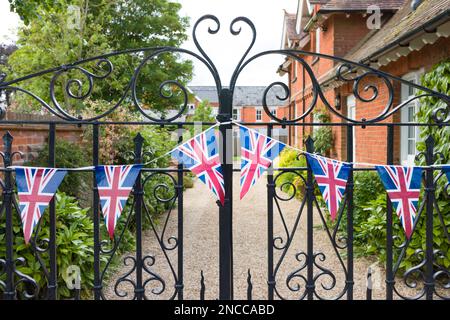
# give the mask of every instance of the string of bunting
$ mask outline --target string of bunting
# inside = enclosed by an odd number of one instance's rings
[[[160,159],[169,155],[197,176],[213,193],[223,206],[225,198],[225,187],[215,127],[223,123],[217,123],[163,155],[144,164],[130,165],[106,165],[77,168],[51,168],[12,166],[7,168],[15,170],[19,207],[25,241],[28,245],[34,228],[49,204],[68,171],[94,170],[101,207],[107,230],[112,240],[116,225],[141,169]],[[241,150],[240,191],[240,199],[244,198],[251,188],[279,155],[284,148],[290,148],[304,154],[322,195],[332,220],[336,218],[345,194],[348,179],[353,166],[361,165],[375,167],[385,188],[389,198],[399,218],[407,238],[411,238],[416,219],[423,168],[440,167],[450,182],[450,165],[416,166],[411,167],[405,166],[362,163],[348,163],[314,154],[292,147],[249,128],[234,121],[224,123],[239,125]]]

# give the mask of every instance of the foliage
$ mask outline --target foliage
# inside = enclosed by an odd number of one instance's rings
[[[450,127],[446,126],[440,127],[433,127],[421,127],[420,137],[421,138],[417,144],[418,151],[422,152],[426,150],[425,140],[430,136],[434,137],[435,145],[434,152],[439,152],[443,155],[443,159],[438,158],[441,163],[448,163],[450,159]],[[436,65],[427,73],[423,75],[421,81],[424,86],[444,94],[450,95],[450,60],[446,60]],[[418,122],[423,123],[433,123],[432,113],[439,109],[447,110],[447,123],[449,106],[441,99],[433,97],[425,97],[420,99],[420,107],[417,116]],[[441,223],[438,214],[435,209],[434,214],[434,229],[433,229],[435,249],[438,249],[446,254],[446,258],[440,264],[447,268],[450,267],[450,244],[445,235],[444,228]],[[450,227],[450,202],[444,188],[447,182],[445,175],[438,180],[435,194],[437,205],[442,216],[445,228]],[[417,243],[412,243],[410,248],[423,248],[425,244],[425,223],[423,225],[416,236]],[[425,159],[420,157],[417,165],[426,165]],[[435,173],[436,177],[440,172]],[[425,217],[426,212],[422,213]],[[417,92],[418,95],[423,92]]]
[[[10,8],[12,12],[16,12],[26,25],[28,25],[32,19],[36,19],[40,18],[40,9],[51,10],[51,9],[55,10],[58,5],[59,8],[60,3],[56,1],[50,0],[8,0],[10,3]]]
[[[94,259],[93,254],[93,225],[88,213],[88,209],[81,209],[75,199],[62,193],[56,193],[56,235],[57,257],[58,281],[58,293],[63,297],[69,297],[71,294],[65,283],[66,272],[68,267],[72,265],[78,266],[80,269],[81,282],[84,295],[89,295],[89,290],[93,284],[93,271],[92,267]],[[21,223],[18,215],[15,211],[13,216],[14,224],[14,258],[22,257],[26,260],[24,266],[18,266],[18,270],[34,279],[42,290],[39,294],[41,298],[45,297],[46,280],[42,272],[42,268],[35,256],[34,252],[30,244],[26,245],[23,238]],[[50,230],[48,209],[41,218],[41,228],[37,239],[48,239]],[[47,270],[49,267],[49,259],[48,252],[40,254]],[[5,222],[0,223],[0,241],[4,241]],[[5,257],[5,246],[0,246],[0,257]]]
[[[124,0],[111,1],[107,0],[60,0],[42,3],[33,1],[27,3],[16,0],[11,2],[13,7],[29,24],[20,29],[18,44],[19,49],[9,58],[13,77],[17,77],[112,51],[140,47],[177,46],[186,39],[187,20],[179,16],[180,5],[166,0],[145,1],[141,0],[128,1]],[[144,107],[159,110],[179,104],[181,97],[178,93],[173,99],[160,98],[159,86],[165,80],[174,79],[184,84],[191,79],[193,64],[189,61],[181,61],[177,54],[164,54],[147,62],[138,79],[138,95]],[[93,100],[102,99],[117,102],[125,90],[135,69],[145,57],[143,54],[129,54],[109,58],[114,66],[114,70],[106,81],[96,81],[91,96]],[[81,101],[71,98],[65,89],[69,79],[79,79],[83,82],[80,87],[73,83],[70,88],[75,94],[88,93],[88,79],[79,71],[73,70],[61,75],[55,86],[55,93],[58,101],[65,109],[76,115],[86,107]],[[23,86],[48,102],[50,74],[26,81]],[[31,99],[23,95],[16,96],[18,111],[32,111],[43,109]],[[95,74],[105,74],[105,64],[98,66],[95,61],[82,66]]]
[[[283,173],[280,171],[275,173],[276,177],[276,186],[282,189],[280,190],[292,196],[295,192],[295,197],[302,200],[305,194],[305,189],[306,171],[290,172]],[[281,153],[279,157],[279,168],[300,167],[306,167],[306,159],[303,157],[299,157],[299,154],[295,149],[285,148]]]
[[[55,159],[56,167],[61,168],[73,168],[89,166],[90,164],[90,160],[84,149],[77,144],[63,139],[57,139],[55,143]],[[85,172],[68,172],[61,184],[59,188],[60,191],[76,197],[79,199],[83,199],[83,205],[88,201],[86,194],[91,192],[92,186],[92,174]],[[44,167],[48,167],[49,151],[49,145],[45,144],[42,150],[38,154],[36,158],[26,165]]]
[[[197,106],[194,113],[189,119],[189,121],[201,123],[207,123],[215,122],[215,118],[213,114],[213,110],[208,100],[204,100]],[[201,128],[197,128],[197,126],[191,127],[189,131],[190,131],[191,137],[207,129],[208,129],[209,125],[205,125],[201,124]]]
[[[333,146],[333,137],[332,128],[329,126],[321,126],[314,130],[313,134],[315,151],[318,153],[326,156],[329,155],[329,152]],[[326,123],[330,121],[329,115],[323,111],[320,110],[314,113],[320,123]]]
[[[144,126],[137,128],[132,128],[127,135],[123,136],[115,145],[117,152],[117,156],[115,160],[118,163],[133,163],[133,156],[128,152],[134,150],[134,144],[133,140],[139,132],[143,139],[143,151],[145,154],[144,161],[148,163],[145,167],[162,168],[169,166],[170,156],[165,154],[175,146],[177,141],[167,129],[150,126]],[[172,179],[166,175],[162,174],[153,174],[151,179],[147,180],[144,185],[144,200],[146,207],[151,215],[156,219],[158,215],[170,208],[170,202],[159,201],[156,197],[157,196],[161,199],[170,199],[175,191]],[[145,172],[144,177],[150,174]],[[163,185],[168,187],[161,187]]]
[[[386,193],[381,191],[378,181],[374,184],[375,180],[368,176],[359,181],[364,190],[357,190],[358,182],[355,187],[355,250],[364,255],[373,254],[385,262],[386,234]],[[426,250],[426,228],[425,224],[426,210],[424,210],[418,222],[405,256],[400,266],[401,269],[408,269],[420,262],[414,253],[417,249]],[[444,127],[421,127],[421,139],[417,145],[418,152],[426,151],[425,140],[430,134],[436,141],[435,152],[442,152],[447,162],[450,157],[450,128]],[[450,61],[446,61],[437,65],[422,78],[422,85],[442,93],[450,94]],[[434,227],[433,232],[434,248],[444,253],[444,258],[438,258],[437,263],[446,268],[450,267],[450,246],[438,214],[435,209],[433,220]],[[416,116],[419,123],[433,123],[432,115],[438,108],[445,107],[444,102],[433,97],[426,97],[420,99],[420,109]],[[436,192],[436,201],[446,227],[450,226],[450,203],[445,193],[444,188],[447,182],[444,176],[437,181]],[[393,216],[393,231],[394,235],[404,240],[404,233],[398,218],[394,211]],[[420,158],[417,165],[425,165],[425,159]],[[423,187],[420,201],[423,201],[424,194]],[[436,177],[441,173],[436,172]]]

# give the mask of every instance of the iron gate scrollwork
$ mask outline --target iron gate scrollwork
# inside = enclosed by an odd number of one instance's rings
[[[139,78],[148,62],[163,54],[183,55],[201,62],[212,76],[219,99],[219,113],[217,117],[221,134],[220,152],[225,158],[232,146],[225,138],[232,127],[233,96],[238,79],[250,64],[266,56],[279,55],[295,60],[305,71],[311,82],[311,98],[303,113],[291,119],[278,117],[270,112],[267,99],[275,87],[281,88],[284,94],[275,96],[281,103],[288,103],[292,93],[286,83],[277,81],[267,86],[262,98],[264,111],[273,121],[256,125],[266,127],[268,136],[272,136],[274,128],[318,126],[346,127],[347,149],[346,161],[353,162],[353,127],[381,126],[387,128],[387,164],[394,164],[394,128],[404,126],[432,126],[447,127],[450,123],[450,97],[362,64],[323,54],[298,50],[271,50],[249,55],[256,41],[256,27],[247,17],[237,17],[230,23],[229,30],[232,35],[239,36],[243,27],[249,28],[252,35],[249,44],[233,72],[228,86],[224,87],[218,70],[198,40],[197,34],[200,24],[209,21],[208,33],[213,36],[219,32],[221,25],[217,16],[205,15],[194,24],[192,37],[198,52],[171,47],[132,49],[103,55],[46,70],[14,80],[7,80],[6,75],[0,76],[0,92],[19,92],[35,100],[43,109],[55,116],[55,120],[33,120],[25,121],[1,120],[2,124],[21,125],[48,124],[49,166],[55,165],[55,152],[56,126],[77,125],[92,128],[93,165],[99,165],[100,127],[112,125],[150,125],[154,126],[175,125],[178,130],[178,142],[182,142],[182,130],[194,122],[178,121],[188,106],[187,88],[175,79],[168,79],[159,85],[160,98],[170,100],[177,88],[183,101],[176,114],[167,118],[146,112],[139,98]],[[313,176],[310,167],[270,168],[267,180],[267,299],[353,299],[354,276],[353,173],[375,168],[352,168],[345,195],[344,204],[339,211],[336,225],[330,226],[316,196]],[[186,171],[181,164],[175,169],[144,167],[133,189],[129,213],[124,223],[126,228],[133,218],[136,225],[136,243],[135,254],[124,257],[123,263],[131,269],[119,277],[114,284],[114,294],[120,298],[145,299],[163,297],[171,299],[183,299],[184,277],[183,254],[183,175]],[[449,231],[435,199],[436,183],[445,176],[432,164],[448,162],[441,153],[434,153],[434,142],[431,136],[426,140],[426,151],[417,156],[425,158],[427,166],[424,175],[425,196],[417,213],[417,219],[426,219],[426,249],[415,252],[421,263],[406,271],[403,277],[406,287],[415,288],[419,280],[424,286],[415,296],[406,296],[397,289],[395,280],[409,243],[393,235],[393,212],[391,204],[387,199],[386,276],[386,298],[420,299],[449,298],[445,291],[449,289],[450,275],[449,269],[437,264],[437,258],[445,253],[433,250],[433,215],[437,216],[444,230],[445,240],[450,242]],[[55,202],[51,203],[48,210],[50,218],[50,239],[39,239],[37,231],[30,244],[47,281],[47,288],[39,288],[35,280],[19,271],[16,266],[25,260],[14,255],[13,218],[19,212],[14,192],[12,164],[19,154],[12,151],[13,137],[7,133],[4,137],[3,163],[2,198],[0,216],[5,222],[4,238],[5,256],[0,261],[0,287],[4,299],[36,299],[39,290],[45,289],[47,299],[57,299],[57,283]],[[107,110],[87,118],[74,114],[58,101],[56,89],[62,76],[67,78],[63,90],[70,99],[83,101],[92,95],[96,82],[108,80],[114,70],[112,58],[121,55],[137,55],[141,58],[119,99]],[[327,100],[312,67],[304,58],[312,56],[337,63],[336,80],[351,84],[354,96],[368,107],[379,98],[379,87],[370,83],[371,79],[379,79],[389,94],[382,112],[370,119],[351,119]],[[219,299],[233,299],[233,206],[232,187],[234,170],[232,162],[224,161],[225,203],[219,206]],[[100,238],[99,200],[95,183],[92,187],[93,202],[94,249],[94,299],[105,299],[103,288],[106,273],[123,237],[123,230],[111,242]],[[424,97],[434,97],[445,103],[434,110],[432,123],[407,123],[383,122],[411,102]],[[291,226],[288,222],[282,204],[295,199],[283,192],[288,185],[276,183],[282,176],[289,173],[296,175],[304,183],[306,195],[299,204]],[[158,231],[145,202],[144,186],[158,175],[165,175],[167,183],[154,186],[152,192],[157,201],[170,204],[170,210],[163,222],[162,230]],[[147,218],[169,271],[166,278],[152,270],[157,258],[153,255],[144,255],[142,244],[142,220]],[[320,222],[341,270],[339,274],[327,267],[328,256],[325,252],[315,251],[315,220]],[[292,245],[303,216],[306,221],[306,248],[294,252],[297,267],[282,274],[282,267]],[[106,118],[126,103],[130,103],[141,115],[144,121],[110,121]],[[21,86],[25,81],[40,77],[49,79],[49,102]],[[319,102],[341,121],[328,123],[316,123],[306,121]],[[395,106],[394,83],[410,86],[422,92],[418,95]],[[144,164],[143,136],[137,135],[134,140],[133,163]],[[177,236],[170,236],[165,233],[171,216],[176,209]],[[314,153],[314,141],[310,137],[305,141],[307,152]],[[252,298],[252,277],[249,269],[247,297]],[[202,271],[200,297],[204,298],[206,288]],[[168,198],[157,196],[161,189],[173,191]],[[41,256],[48,252],[49,266],[47,270]],[[274,227],[278,220],[282,231],[279,235]],[[123,286],[130,286],[132,293],[123,291]],[[23,285],[22,296],[17,295],[18,289]],[[295,193],[297,186],[288,183]],[[343,220],[347,222],[345,228],[340,228]],[[243,123],[252,127],[256,123]],[[81,76],[74,79],[74,73]]]

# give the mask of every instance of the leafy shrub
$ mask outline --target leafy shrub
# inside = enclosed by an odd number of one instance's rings
[[[386,192],[369,177],[361,179],[362,189],[358,190],[355,185],[355,249],[362,254],[373,254],[385,262],[386,254]],[[435,140],[435,152],[442,152],[447,162],[450,158],[450,127],[421,127],[421,139],[416,146],[419,152],[426,150],[425,140],[430,134]],[[428,73],[423,76],[422,85],[442,93],[450,94],[450,60],[437,65]],[[405,270],[419,263],[413,253],[418,249],[426,250],[426,227],[425,222],[426,210],[424,210],[418,222],[413,236],[400,267]],[[446,268],[450,268],[450,244],[447,239],[438,214],[435,209],[433,220],[434,225],[433,234],[434,248],[444,253],[444,258],[437,258],[437,263]],[[421,123],[433,123],[432,113],[438,108],[445,107],[444,102],[432,97],[426,97],[420,99],[420,108],[417,114],[417,121]],[[446,227],[450,226],[450,202],[445,193],[444,189],[447,182],[444,176],[438,180],[436,188],[436,201]],[[393,211],[393,234],[404,240],[404,233],[399,219]],[[418,160],[418,165],[425,165],[425,159]],[[420,201],[423,201],[424,194],[423,187]],[[436,172],[436,176],[441,173]]]
[[[170,155],[164,155],[176,145],[176,141],[172,137],[171,132],[164,128],[146,126],[144,127],[134,128],[116,144],[117,152],[116,162],[121,164],[126,163],[133,163],[133,156],[129,151],[134,151],[134,144],[133,139],[139,133],[143,138],[143,152],[146,153],[144,162],[149,162],[158,159],[145,167],[156,167],[163,168],[169,166],[170,160]],[[171,202],[158,201],[157,197],[161,199],[170,199],[173,195],[175,191],[172,179],[166,175],[162,174],[156,174],[144,184],[144,202],[150,213],[157,221],[157,216],[169,209]],[[146,177],[150,173],[145,173]],[[148,227],[147,223],[144,227]]]
[[[322,126],[314,132],[314,143],[316,151],[320,154],[327,156],[333,145],[333,136],[332,129],[333,128],[329,127]]]
[[[320,154],[327,156],[329,155],[329,152],[333,146],[333,137],[332,128],[329,126],[321,126],[314,130],[313,134],[315,151]],[[330,117],[325,111],[319,110],[314,113],[314,117],[321,123],[326,123],[330,121]]]
[[[93,264],[94,260],[94,229],[92,220],[88,214],[89,208],[81,209],[76,199],[59,191],[55,196],[56,202],[55,208],[56,212],[57,279],[59,296],[64,299],[74,295],[67,287],[65,280],[68,266],[74,265],[80,267],[81,289],[81,296],[86,298],[91,296],[94,278]],[[35,280],[40,288],[38,299],[46,298],[46,291],[47,281],[42,271],[42,267],[36,258],[31,244],[26,245],[24,241],[22,227],[19,215],[14,211],[13,218],[14,246],[14,258],[21,257],[25,259],[24,265],[16,267],[19,271]],[[135,236],[127,229],[115,255],[112,265],[108,270],[114,267],[121,253],[133,249],[135,242]],[[37,239],[48,239],[50,235],[49,211],[46,210],[41,219],[41,226]],[[124,212],[118,222],[116,228],[116,234],[120,234],[124,228],[128,213]],[[46,268],[49,269],[49,255],[47,251],[40,254]],[[4,242],[5,234],[5,222],[0,223],[0,241]],[[100,230],[102,234],[102,239],[108,239],[106,228],[101,225]],[[101,268],[105,267],[107,259],[106,255],[100,255]],[[6,246],[0,246],[0,258],[4,260]],[[0,280],[5,280],[3,274]],[[19,288],[20,292],[25,288]]]
[[[71,296],[64,280],[67,268],[71,265],[77,265],[80,269],[81,282],[84,296],[89,295],[89,290],[93,284],[93,240],[94,235],[93,224],[88,214],[88,209],[81,209],[74,198],[63,193],[56,193],[56,235],[57,257],[58,281],[58,294],[63,298]],[[46,293],[45,290],[47,281],[43,275],[41,266],[36,258],[33,250],[30,244],[26,245],[24,241],[20,218],[18,214],[15,211],[13,217],[14,228],[14,258],[21,257],[25,258],[25,264],[16,268],[21,272],[33,278],[38,284],[41,289],[39,295],[40,298],[44,298]],[[48,239],[50,236],[50,227],[48,210],[46,210],[41,219],[41,228],[37,239]],[[49,268],[49,256],[47,251],[40,255],[47,269]],[[0,228],[0,241],[4,241],[5,233],[5,222],[3,221]],[[0,246],[0,255],[3,259],[5,255],[6,246]]]
[[[305,192],[305,183],[303,179],[297,174],[299,174],[306,179],[306,171],[300,171],[296,173],[290,172],[283,173],[282,171],[275,172],[275,174],[279,178],[276,178],[276,186],[283,189],[280,190],[292,196],[295,188],[295,197],[298,199],[303,199]],[[306,167],[306,159],[303,157],[298,157],[299,153],[295,150],[289,148],[285,148],[281,153],[279,157],[279,167],[283,168],[296,167]]]
[[[89,166],[90,162],[85,150],[77,144],[63,139],[57,139],[55,143],[55,157],[56,167],[63,168],[68,168]],[[89,197],[87,194],[92,192],[92,174],[85,172],[68,172],[58,189],[63,192],[82,200],[83,204],[88,202]],[[43,149],[39,152],[37,157],[29,163],[27,165],[48,167],[49,146],[46,144]]]

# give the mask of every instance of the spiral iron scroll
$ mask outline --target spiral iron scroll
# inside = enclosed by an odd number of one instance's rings
[[[173,105],[174,109],[178,110],[175,115],[168,118],[154,116],[144,110],[136,94],[140,75],[146,63],[162,54],[183,54],[199,61],[205,66],[214,80],[219,95],[222,89],[222,81],[216,66],[201,44],[198,38],[198,31],[203,23],[210,22],[207,32],[211,35],[215,35],[219,33],[221,26],[220,21],[216,16],[208,14],[203,16],[196,21],[193,28],[192,38],[197,49],[198,53],[192,51],[174,47],[159,47],[134,49],[110,53],[39,72],[13,80],[7,82],[5,73],[0,76],[0,92],[21,92],[33,99],[45,110],[65,121],[81,123],[87,123],[105,118],[126,102],[131,100],[134,107],[145,119],[162,123],[175,121],[182,116],[187,107],[188,101],[187,89],[184,84],[174,79],[168,79],[162,82],[159,87],[160,97],[164,99],[170,99],[174,96],[171,90],[175,89],[180,90],[183,102],[181,106]],[[236,17],[230,24],[229,32],[235,36],[240,35],[242,28],[238,24],[243,24],[250,29],[252,35],[249,43],[236,66],[229,83],[229,89],[233,93],[240,75],[249,64],[262,57],[272,55],[280,55],[297,61],[305,70],[312,83],[311,91],[312,98],[304,113],[294,119],[278,118],[270,113],[267,103],[267,97],[273,87],[280,86],[285,94],[277,97],[281,104],[287,103],[290,96],[289,88],[283,82],[275,81],[267,87],[263,95],[263,107],[268,116],[276,122],[284,124],[296,123],[306,118],[316,106],[318,101],[322,102],[328,110],[340,118],[353,123],[361,124],[376,123],[384,120],[406,105],[414,100],[426,97],[434,97],[443,102],[433,113],[433,120],[440,124],[448,124],[450,120],[450,97],[375,69],[365,65],[333,56],[299,50],[273,50],[265,51],[249,56],[256,40],[256,29],[252,21],[245,17]],[[55,87],[63,75],[68,78],[64,84],[64,91],[69,98],[81,101],[91,96],[96,81],[106,81],[113,72],[114,67],[110,57],[140,54],[143,58],[135,69],[123,91],[122,95],[107,111],[89,118],[83,119],[78,115],[72,114],[64,108],[58,100],[55,93]],[[380,89],[374,84],[369,82],[371,77],[379,78],[389,94],[386,105],[378,115],[370,119],[351,119],[341,113],[326,99],[319,82],[315,76],[311,67],[304,58],[309,56],[331,60],[339,64],[336,70],[336,80],[343,82],[352,82],[354,96],[363,103],[367,103],[367,107],[379,97]],[[28,79],[51,75],[50,86],[50,101],[46,101],[20,84]],[[394,107],[394,93],[393,81],[414,87],[422,92],[419,95]],[[72,78],[71,73],[76,72],[81,74],[81,78]],[[94,71],[82,66],[94,63]],[[367,80],[369,83],[360,88]],[[369,94],[366,98],[362,93]]]
[[[298,186],[291,182],[285,182],[283,183],[278,183],[278,188],[273,187],[274,191],[273,199],[282,225],[283,235],[274,235],[272,242],[273,248],[280,253],[280,257],[276,260],[273,273],[273,282],[272,286],[277,297],[283,300],[288,299],[288,295],[284,294],[282,289],[286,289],[295,295],[295,299],[304,299],[309,293],[307,289],[308,285],[313,285],[312,294],[319,300],[340,299],[347,291],[347,284],[344,284],[342,290],[336,292],[338,280],[334,272],[326,267],[327,261],[327,257],[324,252],[314,252],[310,258],[307,253],[303,251],[298,252],[294,255],[297,265],[296,269],[287,274],[286,278],[282,282],[278,281],[280,270],[289,253],[288,252],[292,245],[293,238],[298,230],[299,225],[302,214],[306,207],[306,197],[302,200],[290,231],[280,203],[292,200],[296,193]],[[317,211],[321,219],[322,224],[333,247],[334,252],[339,262],[339,266],[347,277],[347,270],[339,250],[346,249],[347,245],[345,236],[337,236],[342,216],[346,206],[342,206],[340,210],[338,220],[333,230],[329,228],[316,198],[313,195],[313,205]],[[300,179],[305,186],[308,185],[307,181],[300,172],[308,170],[305,168],[295,168],[295,170],[286,170],[280,169],[274,180],[274,186],[277,185],[277,181],[282,179],[285,174],[293,174]],[[312,283],[308,283],[306,273],[309,259],[312,261],[313,275]],[[304,154],[299,154],[298,157],[304,157]],[[289,190],[290,195],[285,192]]]

